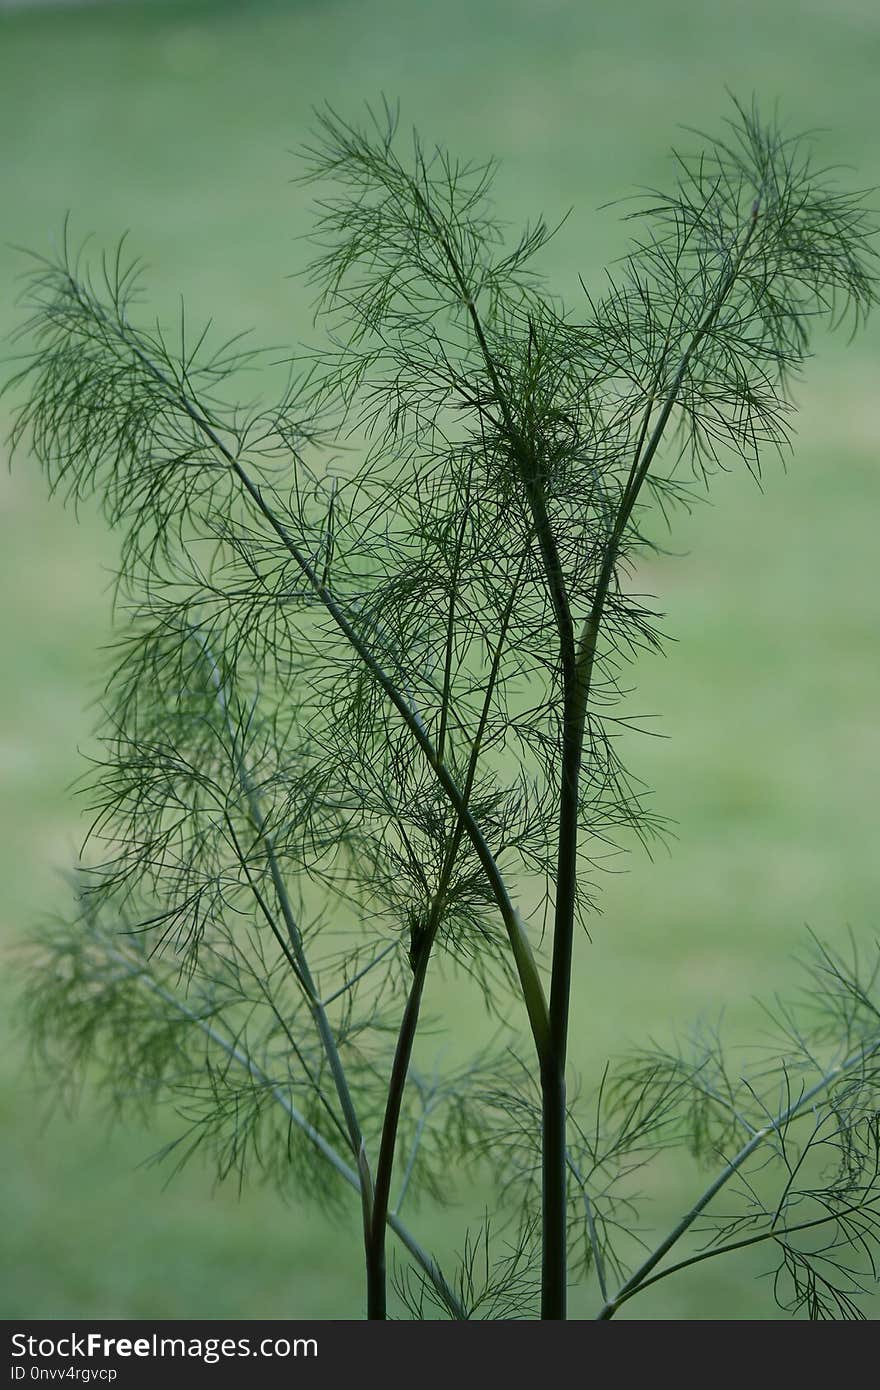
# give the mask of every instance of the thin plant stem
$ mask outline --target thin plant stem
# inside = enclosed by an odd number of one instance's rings
[[[503,616],[484,697],[480,720],[472,744],[462,797],[462,810],[457,815],[427,922],[414,926],[412,956],[413,975],[398,1036],[388,1089],[376,1175],[371,1245],[367,1257],[371,1269],[370,1284],[377,1291],[368,1316],[380,1320],[386,1318],[386,1306],[379,1290],[384,1290],[385,1232],[402,1101],[418,1026],[422,998],[430,956],[437,934],[464,832],[464,814],[468,807],[479,763],[480,754],[501,665],[502,655],[523,569],[522,561],[512,585]]]
[[[595,597],[571,671],[563,664],[563,734],[557,870],[550,1005],[552,1063],[542,1070],[543,1111],[544,1269],[542,1288],[542,1318],[565,1319],[567,1290],[566,1264],[567,1226],[566,1103],[565,1069],[568,1041],[578,859],[580,781],[584,734],[599,632],[621,540],[639,492],[661,440],[693,354],[715,320],[735,280],[757,219],[757,205],[733,267],[724,279],[713,304],[685,351],[643,457],[638,458],[647,427],[651,400],[644,421],[630,482],[626,487],[599,578]]]
[[[271,877],[297,966],[297,977],[302,987],[325,1053],[345,1120],[351,1149],[358,1162],[358,1183],[362,1208],[362,1223],[366,1238],[372,1227],[373,1186],[363,1134],[333,1031],[310,970],[301,933],[295,917],[275,849],[273,838],[268,828],[257,791],[239,745],[238,732],[234,726],[222,677],[209,647],[195,632],[194,637],[209,665],[212,679],[227,727],[239,777],[257,834],[265,847]],[[371,1284],[372,1267],[366,1249],[368,1306],[380,1296]],[[381,1297],[384,1298],[384,1271]]]
[[[755,1133],[724,1167],[689,1210],[623,1285],[612,1299],[605,1302],[596,1319],[605,1320],[612,1318],[618,1307],[638,1292],[654,1269],[687,1232],[698,1217],[762,1144],[782,1131],[793,1121],[808,1113],[813,1102],[841,1076],[863,1066],[867,1060],[880,1054],[880,1039],[870,1045],[864,1046],[828,1071],[811,1087],[770,1122]]]
[[[107,954],[146,987],[156,994],[204,1033],[207,1038],[247,1072],[257,1083],[265,1087],[289,1117],[342,1178],[360,1195],[363,1189],[363,1176],[348,1164],[298,1109],[279,1085],[273,1082],[254,1061],[172,993],[164,989],[141,967],[108,942],[106,946]],[[387,1224],[421,1268],[454,1318],[467,1319],[466,1310],[444,1277],[437,1262],[422,1246],[395,1212],[387,1212]]]
[[[563,690],[563,744],[553,945],[554,965],[552,981],[559,992],[557,954],[571,949],[569,923],[573,924],[576,882],[578,785],[585,719],[578,696],[579,678],[575,656],[575,633],[563,569],[532,450],[516,423],[500,379],[471,288],[448,238],[437,224],[429,204],[417,188],[418,202],[438,235],[466,308],[526,488],[558,630]],[[566,1314],[566,1255],[567,1233],[566,1172],[566,1082],[567,1012],[554,1011],[551,993],[549,1045],[539,1060],[542,1100],[542,1320],[564,1319]]]
[[[359,635],[337,601],[267,502],[262,491],[206,418],[136,343],[121,332],[122,340],[146,369],[171,393],[172,397],[223,456],[247,493],[292,556],[327,611],[399,714],[434,772],[441,787],[459,816],[485,871],[507,932],[538,1057],[544,1055],[549,1039],[549,1014],[541,980],[522,920],[511,900],[509,892],[492,853],[445,764],[440,760],[415,706],[395,685]]]

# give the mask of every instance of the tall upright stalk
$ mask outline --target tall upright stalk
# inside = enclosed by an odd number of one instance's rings
[[[559,1319],[566,1317],[567,1220],[566,1101],[565,1071],[568,1041],[578,856],[578,823],[584,731],[600,628],[622,538],[660,443],[691,361],[716,320],[734,286],[757,223],[761,199],[755,197],[743,235],[737,239],[732,265],[724,272],[706,312],[682,356],[657,421],[643,452],[653,408],[655,387],[651,387],[635,453],[576,655],[563,659],[563,732],[560,786],[559,830],[550,1011],[552,1062],[542,1070],[543,1110],[544,1257],[542,1285],[542,1318]]]

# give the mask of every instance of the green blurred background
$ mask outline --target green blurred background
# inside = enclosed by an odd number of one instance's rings
[[[874,0],[591,0],[293,0],[289,3],[151,3],[0,6],[0,329],[12,327],[19,257],[10,244],[49,248],[70,208],[75,232],[109,244],[125,229],[148,264],[159,313],[183,290],[192,319],[212,315],[224,331],[254,326],[269,343],[309,337],[303,288],[285,277],[302,265],[309,195],[290,181],[312,106],[328,99],[346,114],[382,93],[401,98],[404,120],[469,157],[493,152],[503,160],[497,199],[513,220],[575,210],[543,261],[557,292],[577,295],[577,273],[593,284],[622,244],[617,215],[598,206],[668,172],[668,149],[682,124],[715,128],[726,113],[725,87],[779,108],[795,127],[823,127],[822,154],[853,166],[858,184],[880,184],[877,102],[880,11]],[[847,924],[868,936],[876,929],[880,666],[877,661],[878,322],[851,347],[821,341],[802,393],[797,448],[788,477],[770,460],[762,494],[746,476],[722,476],[708,506],[678,525],[675,557],[645,567],[640,588],[657,594],[675,644],[634,672],[633,712],[655,714],[664,738],[633,741],[629,764],[655,788],[657,808],[677,821],[678,841],[653,864],[636,854],[604,884],[604,912],[580,951],[574,1056],[587,1081],[597,1078],[607,1053],[724,1013],[730,1038],[749,1039],[760,1022],[753,996],[794,989],[806,922],[837,943]],[[2,1317],[358,1317],[362,1310],[356,1213],[332,1222],[267,1190],[213,1191],[211,1175],[195,1166],[173,1181],[141,1161],[175,1130],[173,1118],[109,1131],[86,1094],[75,1117],[49,1116],[11,1031],[0,1048]],[[68,788],[89,745],[99,645],[111,631],[106,588],[113,547],[96,517],[65,515],[23,459],[0,482],[0,769],[0,927],[5,948],[65,896],[58,873],[75,855],[80,811]],[[744,1254],[661,1284],[624,1311],[644,1319],[775,1317],[761,1259]],[[646,1221],[662,1227],[694,1190],[694,1174],[669,1164],[651,1182]],[[446,1247],[456,1216],[423,1210],[415,1221],[424,1240]]]

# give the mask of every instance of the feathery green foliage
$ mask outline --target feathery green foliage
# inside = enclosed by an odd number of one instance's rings
[[[604,857],[664,828],[618,756],[623,672],[632,653],[660,645],[656,617],[629,582],[658,525],[737,459],[757,475],[764,450],[787,447],[792,394],[815,319],[857,327],[874,300],[872,225],[862,195],[841,192],[804,143],[738,106],[725,134],[676,159],[676,187],[638,200],[633,245],[603,291],[568,311],[548,294],[533,264],[552,231],[540,220],[511,243],[490,204],[493,165],[462,164],[414,139],[404,153],[395,112],[386,107],[360,128],[325,110],[305,155],[305,179],[321,184],[311,276],[325,344],[298,356],[277,404],[230,404],[230,389],[262,360],[239,339],[213,348],[208,336],[140,324],[141,272],[122,247],[92,272],[70,245],[32,271],[13,444],[30,447],[55,491],[75,503],[96,494],[121,541],[116,597],[120,634],[104,697],[104,754],[86,782],[93,816],[78,887],[80,914],[43,938],[26,996],[32,1030],[65,1085],[95,1061],[115,1104],[175,1095],[184,1124],[172,1161],[209,1149],[221,1178],[257,1169],[332,1203],[343,1180],[360,1193],[369,1316],[386,1317],[386,1226],[414,1260],[394,1281],[413,1316],[564,1318],[569,1277],[596,1278],[603,1319],[655,1280],[708,1257],[763,1241],[777,1262],[777,1300],[811,1316],[857,1316],[877,1245],[877,978],[822,950],[813,1019],[781,1008],[782,1038],[758,1070],[735,1071],[713,1038],[682,1054],[649,1053],[609,1067],[596,1097],[566,1096],[573,934],[591,913]],[[427,973],[445,956],[473,977],[504,1029],[498,1048],[449,1075],[421,1076],[412,1061]],[[449,1175],[465,1164],[492,1167],[500,1211],[464,1241],[460,1270],[448,1278],[401,1220],[404,1199],[449,1196]],[[657,1251],[637,1250],[638,1174],[652,1156],[678,1144],[716,1165],[719,1174]],[[696,1231],[708,1243],[674,1265],[665,1257]]]

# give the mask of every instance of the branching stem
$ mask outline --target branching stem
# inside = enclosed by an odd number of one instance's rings
[[[492,853],[445,764],[441,761],[413,704],[398,688],[369,649],[329,589],[323,584],[314,567],[266,500],[262,491],[207,419],[119,325],[120,338],[151,375],[162,385],[225,459],[243,488],[292,556],[323,606],[396,710],[422,752],[454,810],[461,818],[463,829],[470,839],[484,869],[508,936],[538,1057],[545,1055],[549,1039],[549,1014],[540,977],[524,926]]]
[[[367,1256],[371,1272],[369,1284],[377,1290],[384,1290],[385,1230],[402,1102],[418,1026],[422,998],[430,957],[441,921],[465,828],[464,818],[467,813],[500,669],[509,624],[518,592],[523,566],[522,561],[512,585],[502,620],[484,696],[482,711],[471,749],[462,797],[462,806],[456,818],[427,920],[414,926],[412,956],[413,976],[398,1036],[387,1096],[376,1177],[371,1246]],[[370,1318],[384,1319],[386,1315],[384,1299],[378,1296],[371,1306]]]
[[[281,1086],[271,1080],[251,1058],[175,995],[165,989],[144,969],[107,942],[107,954],[138,980],[201,1030],[209,1040],[246,1071],[257,1084],[266,1088],[292,1121],[345,1181],[361,1195],[363,1188],[362,1175],[348,1164],[296,1107]],[[467,1319],[466,1311],[444,1277],[437,1263],[415,1238],[396,1213],[388,1212],[387,1224],[421,1268],[454,1318]]]
[[[872,1044],[864,1046],[828,1071],[772,1121],[760,1129],[729,1161],[690,1209],[623,1285],[613,1299],[607,1301],[597,1315],[597,1320],[611,1319],[619,1307],[641,1290],[656,1267],[691,1227],[693,1223],[761,1145],[783,1131],[791,1122],[811,1113],[812,1102],[842,1076],[864,1065],[870,1058],[880,1055],[880,1038]],[[694,1262],[689,1259],[663,1273],[668,1273]]]

